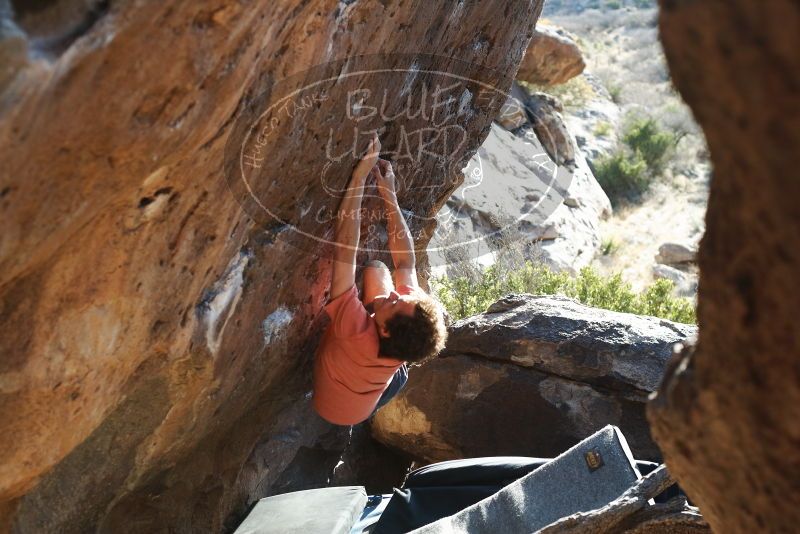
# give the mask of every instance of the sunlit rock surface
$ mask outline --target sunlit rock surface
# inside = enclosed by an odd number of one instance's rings
[[[4,1],[1,51],[16,60],[3,74],[0,115],[0,354],[0,527],[19,532],[145,531],[218,532],[233,528],[252,501],[274,491],[326,483],[348,441],[348,433],[318,420],[309,407],[311,364],[329,284],[331,249],[323,244],[295,243],[299,229],[317,213],[330,213],[354,163],[352,156],[329,168],[326,145],[341,155],[356,134],[357,148],[364,148],[344,110],[353,86],[386,98],[395,110],[421,95],[428,73],[464,70],[494,90],[507,90],[529,41],[541,4],[538,0],[468,3],[261,0],[253,2],[64,2],[49,2],[43,11],[23,10],[13,27]],[[459,86],[453,116],[464,141],[440,161],[423,154],[417,162],[418,179],[400,194],[401,205],[413,215],[412,229],[424,247],[424,228],[460,178],[458,172],[485,138],[502,101]],[[321,79],[298,74],[327,63],[317,96],[259,140],[262,179],[254,186],[278,217],[264,218],[225,181],[239,159],[225,157],[226,142],[241,126],[240,118],[269,103],[282,79],[281,94]],[[398,113],[393,120],[358,123],[364,129],[385,127],[384,147],[396,151],[402,131],[419,131],[419,120]],[[339,61],[366,55],[374,66],[403,69],[404,79],[346,76],[361,60]],[[18,47],[22,30],[28,31],[27,51]]]
[[[409,384],[398,397],[377,413],[371,425],[374,436],[384,444],[428,462],[459,458],[500,455],[554,457],[607,424],[619,425],[638,459],[656,460],[661,454],[651,439],[645,415],[646,398],[657,388],[675,344],[696,336],[696,327],[656,318],[615,312],[586,306],[566,297],[511,295],[493,304],[486,313],[456,322],[451,328],[447,347],[441,357],[411,370]]]
[[[486,140],[465,170],[465,181],[447,201],[437,216],[439,224],[427,252],[437,273],[458,274],[461,262],[476,262],[484,266],[495,263],[497,251],[518,248],[527,259],[544,262],[556,270],[575,272],[591,263],[601,243],[600,221],[611,214],[611,206],[607,196],[597,182],[582,153],[575,148],[574,142],[557,112],[550,110],[546,114],[553,122],[536,122],[536,130],[527,125],[510,132],[495,124]],[[561,139],[551,145],[555,148],[547,150],[542,140],[548,142]],[[571,157],[567,163],[561,156],[565,153]]]
[[[551,26],[540,25],[534,34],[518,73],[518,79],[538,85],[550,86],[564,83],[582,73],[586,66],[580,49],[574,41],[564,30]]]

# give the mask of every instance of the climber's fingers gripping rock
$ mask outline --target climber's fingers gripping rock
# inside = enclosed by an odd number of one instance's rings
[[[378,159],[375,167],[373,171],[376,179],[376,183],[379,193],[383,196],[394,194],[396,190],[395,176],[391,162],[383,159]]]
[[[359,181],[365,181],[370,174],[378,159],[381,148],[381,144],[376,132],[368,145],[368,146],[365,154],[356,166],[353,172],[352,179]]]

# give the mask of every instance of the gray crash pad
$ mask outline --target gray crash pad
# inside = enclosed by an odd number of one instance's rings
[[[446,517],[413,531],[414,534],[533,532],[565,516],[602,507],[618,497],[640,478],[627,443],[617,427],[609,425],[579,443],[551,461],[502,489],[497,493],[451,516]]]
[[[306,490],[268,497],[260,500],[242,523],[233,534],[347,534],[358,519],[367,502],[365,488],[360,486],[345,486]]]

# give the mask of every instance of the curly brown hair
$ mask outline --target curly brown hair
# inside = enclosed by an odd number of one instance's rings
[[[434,357],[443,349],[447,338],[447,332],[441,307],[438,302],[428,295],[422,295],[416,304],[413,315],[396,314],[386,321],[385,327],[390,336],[380,338],[380,356],[390,357],[400,360],[419,363]]]

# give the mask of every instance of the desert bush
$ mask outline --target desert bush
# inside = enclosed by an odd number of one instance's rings
[[[623,140],[634,153],[638,153],[646,163],[649,170],[653,175],[663,172],[668,153],[675,144],[675,135],[661,128],[654,118],[647,117],[635,121],[628,125],[623,135]]]
[[[592,8],[587,9],[574,16],[569,20],[559,21],[562,26],[569,30],[579,34],[585,33],[588,29],[607,30],[617,25],[619,16],[618,12],[602,9],[599,3]]]
[[[625,88],[624,103],[634,103],[645,104],[636,98],[631,98],[627,93],[632,92],[634,97],[641,99],[642,95],[635,94],[643,91],[652,93],[654,97],[662,96],[660,90],[656,86],[670,81],[670,76],[655,29],[630,30],[626,45],[631,51],[620,58],[620,62],[617,73],[620,84]],[[653,102],[652,98],[645,97],[643,100]],[[645,85],[645,87],[635,87],[636,83]],[[660,100],[655,100],[656,104]]]
[[[615,239],[611,238],[607,238],[602,240],[600,249],[603,256],[607,256],[612,255],[619,250],[620,245]]]
[[[454,320],[482,313],[494,302],[505,295],[516,293],[528,293],[536,295],[561,295],[573,298],[586,305],[621,312],[654,316],[678,322],[693,324],[696,320],[694,305],[689,299],[673,296],[673,282],[661,279],[641,293],[637,293],[617,274],[606,276],[601,275],[591,268],[583,268],[575,278],[564,272],[554,272],[544,264],[527,261],[522,267],[506,272],[499,266],[492,266],[474,277],[441,277],[432,279],[432,286],[437,296]]]
[[[665,279],[660,279],[655,281],[653,285],[649,286],[645,292],[640,295],[640,305],[645,314],[658,317],[669,318],[676,322],[692,324],[696,323],[696,309],[690,300],[685,298],[677,298],[673,296],[674,284],[672,281]]]
[[[617,104],[622,104],[622,86],[612,83],[610,83],[606,86],[612,101]]]
[[[688,135],[697,135],[700,129],[694,120],[689,108],[676,97],[667,104],[661,107],[657,114],[660,123],[675,135],[675,145],[684,137]]]
[[[633,53],[632,59],[653,61],[660,60],[659,54],[653,54],[659,46],[660,48],[657,29],[644,25],[642,26],[628,28],[625,33],[625,37],[627,40],[626,44]]]
[[[634,200],[647,191],[654,180],[663,173],[677,140],[676,135],[670,131],[663,129],[656,120],[650,117],[639,117],[628,121],[624,129],[622,138],[624,145],[619,147],[611,154],[595,162],[593,166],[595,177],[614,205],[623,200]]]
[[[649,113],[661,106],[665,99],[663,95],[652,87],[654,83],[658,83],[653,76],[658,76],[655,72],[655,65],[641,65],[643,71],[640,76],[646,81],[638,81],[632,78],[624,83],[620,99],[622,106],[629,110],[645,110]]]
[[[632,152],[621,147],[609,155],[598,159],[593,166],[594,175],[600,185],[614,205],[618,205],[621,200],[634,200],[648,189],[653,178],[648,171],[647,163],[638,152]]]
[[[593,130],[594,135],[601,137],[608,137],[611,133],[613,129],[613,125],[606,121],[599,121],[595,126]]]
[[[577,2],[574,0],[547,0],[544,5],[543,16],[560,15],[577,15],[588,10],[598,10],[601,6],[601,0],[582,0]]]

